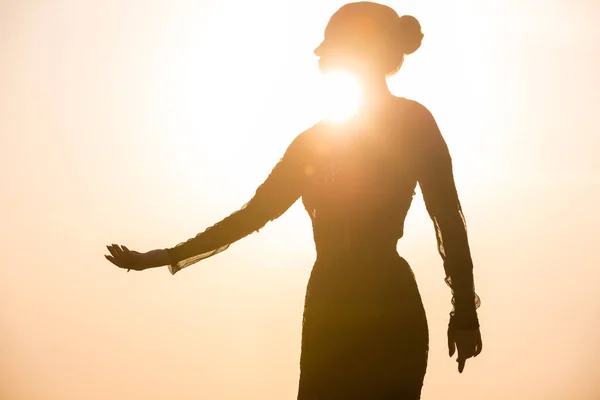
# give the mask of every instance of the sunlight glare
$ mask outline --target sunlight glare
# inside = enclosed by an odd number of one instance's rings
[[[323,118],[335,122],[341,122],[351,117],[359,108],[362,98],[361,91],[357,80],[352,74],[340,71],[323,74],[321,104]]]

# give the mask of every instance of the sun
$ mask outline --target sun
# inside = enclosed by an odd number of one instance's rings
[[[362,101],[362,94],[357,80],[352,74],[343,71],[327,72],[322,75],[320,103],[320,108],[323,119],[334,122],[342,122],[346,120],[356,113]]]

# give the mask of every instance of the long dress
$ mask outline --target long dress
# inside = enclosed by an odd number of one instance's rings
[[[428,332],[425,312],[411,267],[396,251],[397,241],[403,236],[403,225],[418,183],[434,225],[447,282],[453,294],[450,326],[461,330],[479,327],[476,311],[479,301],[474,289],[472,264],[464,220],[453,177],[451,159],[445,142],[431,113],[422,104],[403,98],[391,97],[386,102],[362,113],[345,124],[331,124],[320,122],[296,137],[268,177],[244,207],[191,239],[167,250],[172,262],[168,269],[173,273],[224,250],[232,243],[257,230],[281,215],[300,197],[312,222],[317,257],[307,286],[303,319],[298,400],[386,399],[419,400],[427,364]]]

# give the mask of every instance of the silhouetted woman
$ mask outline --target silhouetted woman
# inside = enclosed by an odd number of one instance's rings
[[[418,182],[436,231],[439,251],[443,259],[447,282],[453,294],[448,333],[450,356],[458,349],[458,368],[461,372],[467,359],[478,354],[482,346],[476,309],[479,301],[474,289],[472,264],[464,220],[454,182],[450,155],[434,119],[428,110],[418,102],[390,95],[385,77],[398,71],[406,55],[418,50],[423,36],[418,21],[410,16],[399,17],[393,9],[376,3],[360,2],[344,5],[331,18],[326,28],[324,41],[316,50],[321,71],[344,69],[358,77],[363,88],[364,104],[353,118],[342,124],[319,123],[297,136],[266,180],[244,207],[193,238],[172,248],[139,253],[118,245],[108,246],[112,256],[105,256],[121,268],[138,270],[167,265],[172,274],[190,265],[214,255],[283,214],[300,196],[312,221],[317,257],[308,283],[304,311],[298,400],[385,399],[411,400],[419,398],[426,369],[428,349],[428,331],[425,313],[412,270],[396,250],[397,242],[403,235],[403,225]]]

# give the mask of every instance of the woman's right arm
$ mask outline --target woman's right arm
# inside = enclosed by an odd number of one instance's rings
[[[281,215],[301,196],[306,178],[305,172],[307,164],[309,147],[307,143],[308,130],[298,136],[290,145],[282,158],[275,166],[266,180],[259,186],[251,200],[240,209],[194,237],[171,248],[166,249],[170,260],[169,270],[173,274],[182,269],[197,262],[226,250],[231,244],[261,228],[269,221],[276,219]]]

